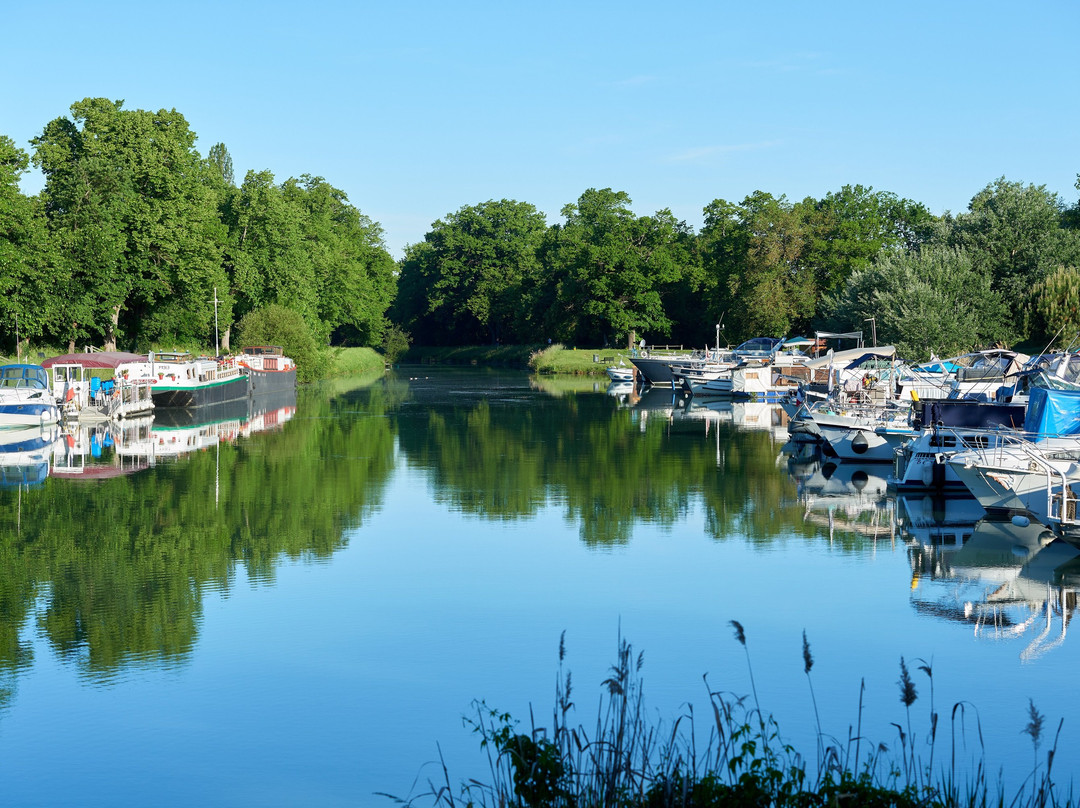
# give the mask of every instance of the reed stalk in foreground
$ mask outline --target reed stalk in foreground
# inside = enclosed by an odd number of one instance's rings
[[[551,727],[537,727],[530,710],[529,727],[523,731],[509,713],[501,712],[479,701],[465,723],[477,734],[488,757],[490,782],[469,780],[454,788],[444,765],[439,782],[427,782],[427,789],[397,803],[411,805],[547,808],[710,808],[714,806],[773,806],[780,808],[866,806],[873,808],[1039,808],[1080,805],[1070,792],[1060,797],[1050,775],[1062,726],[1043,762],[1040,757],[1046,718],[1029,702],[1028,723],[1022,731],[1032,738],[1034,768],[1014,793],[1007,793],[1002,778],[989,782],[979,719],[968,720],[970,705],[960,702],[952,709],[950,762],[935,770],[938,717],[933,704],[933,669],[925,662],[918,668],[931,679],[927,758],[918,753],[910,709],[918,693],[905,661],[901,658],[900,694],[905,710],[905,725],[897,724],[901,740],[898,760],[884,744],[870,744],[870,753],[863,757],[862,721],[864,682],[861,686],[856,729],[849,726],[846,744],[824,736],[811,683],[817,729],[818,763],[809,770],[803,757],[783,740],[775,719],[761,709],[755,689],[752,706],[745,697],[713,690],[704,676],[712,720],[707,727],[708,741],[702,748],[692,706],[668,728],[645,717],[641,672],[644,659],[619,635],[615,662],[602,685],[595,725],[590,732],[574,720],[570,673],[564,671],[565,631],[559,642],[559,662]],[[814,659],[803,632],[803,673],[809,678]],[[743,625],[733,620],[737,639],[751,664]],[[978,743],[973,752],[968,737],[975,729]]]

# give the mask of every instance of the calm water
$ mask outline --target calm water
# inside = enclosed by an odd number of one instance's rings
[[[414,369],[302,391],[298,402],[259,415],[223,413],[217,424],[133,424],[124,435],[76,435],[50,446],[51,473],[6,453],[0,531],[0,773],[4,803],[19,805],[391,805],[378,791],[405,797],[440,779],[439,749],[454,781],[487,775],[476,739],[461,722],[475,698],[544,726],[550,715],[563,630],[580,722],[590,725],[621,634],[644,654],[644,689],[651,713],[668,722],[691,704],[707,707],[706,688],[750,693],[747,658],[728,621],[743,623],[758,694],[788,739],[812,754],[814,721],[800,645],[805,629],[816,660],[812,680],[826,733],[846,738],[864,683],[864,735],[892,745],[905,718],[897,684],[901,656],[909,662],[919,693],[910,719],[920,739],[926,735],[931,682],[917,667],[929,662],[945,738],[953,704],[964,700],[978,711],[991,768],[1019,780],[1033,765],[1030,739],[1022,734],[1031,697],[1053,731],[1065,719],[1056,770],[1075,778],[1080,711],[1070,689],[1080,646],[1066,625],[1075,608],[1076,552],[1033,529],[986,523],[970,501],[896,501],[885,495],[886,468],[838,467],[781,453],[787,437],[778,413],[759,407],[671,411],[670,392],[633,402],[589,382],[537,382],[522,374]]]

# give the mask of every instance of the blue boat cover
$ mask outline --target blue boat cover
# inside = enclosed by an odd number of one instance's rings
[[[1071,435],[1080,433],[1080,391],[1051,389],[1036,387],[1030,389],[1024,431],[1046,435]]]

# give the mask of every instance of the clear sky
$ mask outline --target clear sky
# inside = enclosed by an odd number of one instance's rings
[[[563,206],[591,187],[626,191],[640,216],[667,207],[698,231],[704,206],[717,197],[737,202],[757,189],[798,201],[857,183],[924,203],[935,213],[963,211],[973,195],[998,177],[1046,186],[1071,205],[1080,195],[1073,186],[1080,168],[1077,41],[1080,37],[1080,1],[1021,2],[674,2],[331,2],[60,2],[6,3],[0,46],[0,131],[30,152],[29,140],[84,96],[124,100],[126,109],[176,109],[188,120],[203,155],[218,141],[228,146],[238,182],[248,170],[270,170],[279,181],[304,174],[322,176],[383,227],[392,254],[423,238],[433,221],[463,206],[503,198],[532,203],[555,224]],[[34,171],[23,179],[23,192],[37,193],[43,179]]]

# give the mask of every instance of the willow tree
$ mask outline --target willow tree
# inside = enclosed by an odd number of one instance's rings
[[[1080,270],[1072,266],[1061,266],[1050,273],[1032,289],[1030,308],[1036,330],[1050,338],[1060,334],[1066,343],[1075,341],[1080,332]]]
[[[994,288],[1011,304],[1009,319],[1014,335],[1022,334],[1023,304],[1033,287],[1059,266],[1080,265],[1080,231],[1063,227],[1068,221],[1065,208],[1059,197],[1042,186],[1028,185],[1001,177],[975,195],[969,205],[969,211],[957,216],[951,234],[952,243],[964,247],[972,257],[976,267],[990,274]]]
[[[874,316],[879,342],[895,344],[902,357],[913,360],[928,358],[932,352],[942,356],[954,355],[1009,337],[1008,309],[999,293],[993,290],[991,275],[975,265],[973,257],[964,250],[941,247],[926,247],[915,253],[883,254],[871,267],[853,272],[841,293],[825,297],[823,309],[827,323],[840,331]]]

